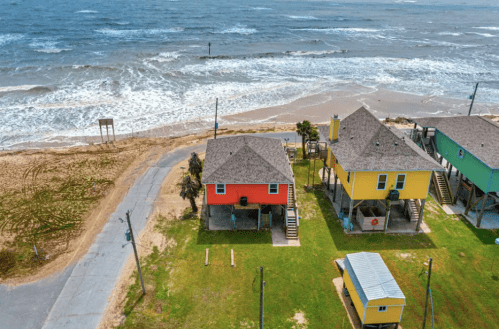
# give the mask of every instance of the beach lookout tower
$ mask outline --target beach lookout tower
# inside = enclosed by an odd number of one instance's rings
[[[356,311],[360,319],[363,328],[376,327],[380,325],[397,325],[400,323],[406,301],[405,297],[394,278],[381,257],[379,253],[364,252],[360,252],[346,255],[344,262],[345,270],[343,275],[344,285],[350,295]]]
[[[431,117],[414,119],[415,123],[411,138],[432,157],[441,163],[445,160],[447,173],[436,172],[433,179],[436,195],[441,204],[455,204],[460,198],[466,206],[465,215],[471,210],[476,209],[472,217],[476,222],[476,226],[480,227],[483,218],[498,218],[499,200],[499,124],[487,118],[480,116],[457,116],[453,117]],[[452,179],[452,168],[456,168],[456,178]]]

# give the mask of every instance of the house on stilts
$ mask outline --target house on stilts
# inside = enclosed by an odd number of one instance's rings
[[[288,239],[298,239],[299,220],[296,202],[294,177],[288,157],[280,139],[268,138],[244,135],[244,136],[226,137],[208,140],[202,180],[205,189],[204,204],[206,210],[206,222],[208,230],[251,230],[271,227],[277,225],[282,225]]]
[[[499,223],[499,124],[482,116],[456,116],[454,117],[431,117],[414,119],[414,128],[411,134],[411,138],[434,159],[445,164],[447,171],[436,173],[433,179],[433,184],[438,201],[441,205],[450,204],[455,204],[460,200],[465,206],[465,215],[472,211],[472,217],[477,227],[481,226],[484,216]],[[455,176],[451,175],[455,167]]]
[[[424,207],[433,171],[444,171],[442,166],[414,143],[409,137],[394,127],[386,126],[365,108],[361,108],[341,120],[336,115],[331,118],[331,124],[319,126],[321,140],[327,142],[328,152],[324,160],[323,181],[327,187],[329,197],[340,218],[345,218],[344,226],[348,232],[360,233],[381,230],[392,233],[411,233],[420,231],[422,224]]]

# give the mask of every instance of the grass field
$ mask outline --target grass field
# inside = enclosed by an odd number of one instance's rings
[[[178,220],[162,217],[158,218],[157,230],[173,240],[165,250],[156,250],[142,261],[147,294],[141,297],[139,279],[130,287],[125,308],[126,322],[119,328],[257,328],[259,312],[259,268],[263,265],[265,276],[265,328],[351,328],[350,324],[331,279],[340,276],[333,261],[353,252],[364,251],[379,252],[392,272],[407,299],[401,325],[405,328],[421,328],[424,310],[426,277],[423,272],[429,257],[433,257],[432,288],[435,311],[435,327],[440,328],[488,328],[499,322],[499,247],[493,243],[499,232],[472,228],[462,217],[445,215],[430,197],[424,218],[433,233],[428,234],[408,235],[371,234],[346,236],[321,188],[307,191],[304,187],[307,177],[308,161],[295,166],[297,198],[300,208],[300,233],[301,247],[273,247],[270,232],[262,231],[256,232],[212,232],[204,230],[198,219]],[[296,313],[303,313],[307,324],[298,324],[293,318]],[[210,248],[210,265],[204,267],[205,248]],[[236,268],[230,266],[230,249],[235,251]],[[432,328],[430,318],[427,328]]]

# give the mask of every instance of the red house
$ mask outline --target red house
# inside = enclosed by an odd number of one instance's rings
[[[204,202],[208,210],[208,218],[207,223],[208,229],[259,229],[263,227],[272,225],[272,218],[276,224],[280,218],[286,227],[289,235],[297,234],[297,228],[294,192],[294,176],[287,156],[280,139],[251,136],[235,136],[209,140],[207,146],[205,161],[203,171],[202,183],[205,187],[205,195]]]

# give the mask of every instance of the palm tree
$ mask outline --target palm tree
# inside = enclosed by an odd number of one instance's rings
[[[198,153],[192,152],[189,161],[189,169],[188,169],[191,175],[195,175],[198,185],[201,186],[201,179],[200,174],[202,171],[202,163],[200,159],[197,154]]]
[[[199,186],[196,182],[191,179],[191,176],[187,175],[183,180],[181,184],[181,190],[180,195],[183,199],[188,198],[191,204],[192,211],[195,213],[199,210],[198,209],[196,205],[195,200],[199,195]]]
[[[303,159],[307,159],[307,156],[305,144],[306,140],[311,132],[312,131],[312,127],[310,122],[306,120],[302,121],[304,122],[299,123],[301,122],[296,123],[297,129],[296,131],[298,135],[302,137],[302,145]]]

